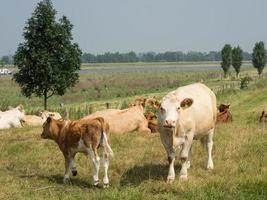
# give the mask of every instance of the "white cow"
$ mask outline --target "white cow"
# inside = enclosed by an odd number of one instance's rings
[[[165,96],[162,100],[158,118],[159,122],[160,134],[161,140],[167,153],[169,164],[169,170],[167,178],[167,182],[172,182],[175,178],[174,164],[175,158],[175,151],[177,147],[181,147],[180,157],[182,165],[180,173],[180,179],[187,180],[187,170],[190,166],[189,155],[193,138],[194,139],[200,139],[206,145],[208,152],[208,162],[207,169],[213,169],[212,151],[213,139],[212,141],[215,126],[217,110],[216,105],[216,96],[208,87],[200,83],[193,84],[181,87],[176,90],[171,92]]]
[[[21,127],[21,122],[20,122],[23,118],[25,114],[22,106],[20,105],[15,108],[13,108],[4,112],[0,112],[0,129],[7,129],[13,127]]]

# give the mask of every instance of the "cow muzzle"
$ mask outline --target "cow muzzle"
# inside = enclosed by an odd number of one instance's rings
[[[166,128],[175,128],[175,121],[173,120],[165,120],[164,124],[162,125]]]

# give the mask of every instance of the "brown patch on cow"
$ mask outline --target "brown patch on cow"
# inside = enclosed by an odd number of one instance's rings
[[[193,99],[189,98],[185,98],[180,104],[181,107],[184,108],[190,107],[193,103]]]

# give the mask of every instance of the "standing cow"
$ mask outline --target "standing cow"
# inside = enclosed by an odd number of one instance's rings
[[[97,150],[102,145],[103,149],[104,178],[103,179],[104,187],[108,186],[109,182],[108,173],[109,161],[108,157],[113,155],[113,152],[108,142],[108,135],[109,129],[108,125],[103,118],[98,118],[86,120],[77,120],[73,121],[61,119],[60,120],[56,120],[50,117],[49,116],[43,126],[43,131],[41,135],[42,138],[54,140],[58,145],[64,156],[65,160],[65,173],[63,181],[64,183],[69,181],[70,170],[75,177],[77,175],[77,171],[74,162],[74,158],[77,152],[81,152],[89,156],[93,163],[93,183],[96,187],[99,183],[99,178],[98,178],[100,163],[100,159]]]
[[[217,109],[216,106],[216,96],[208,87],[200,83],[193,84],[181,87],[176,90],[169,93],[162,100],[158,116],[161,140],[167,153],[169,164],[169,170],[167,178],[167,182],[172,182],[175,178],[174,164],[175,158],[175,152],[176,148],[181,146],[180,158],[182,163],[182,167],[180,173],[180,179],[187,179],[187,170],[190,166],[189,155],[193,138],[194,139],[200,139],[206,145],[208,153],[208,162],[207,169],[213,169],[212,151],[213,141],[213,136],[216,120]]]

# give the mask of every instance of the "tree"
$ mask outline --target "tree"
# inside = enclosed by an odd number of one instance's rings
[[[252,60],[253,66],[257,69],[259,76],[261,75],[265,66],[266,62],[266,51],[264,45],[265,44],[261,41],[257,43],[256,43],[253,50],[252,56]]]
[[[242,63],[243,57],[243,53],[242,49],[238,46],[234,48],[233,47],[232,54],[232,65],[235,70],[237,78],[239,77],[240,70]]]
[[[224,72],[224,77],[226,78],[229,71],[231,65],[232,53],[232,49],[230,44],[225,44],[225,45],[221,51],[222,60],[221,65],[222,68]]]
[[[55,19],[56,12],[53,8],[52,4],[50,0],[44,0],[39,2],[31,18],[27,20],[23,35],[25,40],[24,43],[20,43],[14,57],[14,62],[18,68],[18,72],[14,74],[14,80],[20,85],[23,96],[30,97],[34,94],[39,97],[43,97],[44,101],[44,109],[47,109],[47,99],[54,95],[64,95],[67,89],[74,86],[78,81],[79,76],[78,71],[80,68],[80,58],[82,53],[77,44],[72,42],[73,38],[71,32],[73,26],[68,19],[64,15],[57,23]]]

